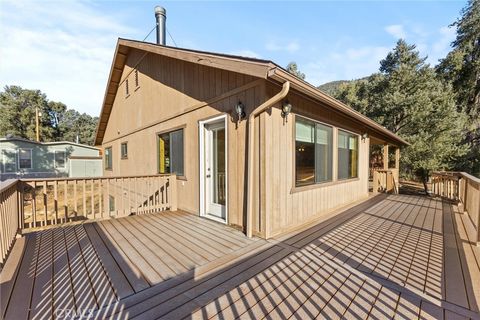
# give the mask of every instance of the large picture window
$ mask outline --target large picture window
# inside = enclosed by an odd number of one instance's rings
[[[18,152],[19,158],[19,168],[22,169],[31,169],[32,167],[32,150],[30,149],[19,149],[19,154]]]
[[[330,181],[332,180],[332,128],[323,124],[297,117],[295,127],[295,160],[296,186],[299,186]]]
[[[358,136],[341,130],[338,130],[338,179],[345,179],[354,178],[358,177]]]
[[[183,129],[178,130],[162,134],[159,135],[158,143],[159,165],[159,173],[174,173],[179,176],[184,176],[184,144]]]

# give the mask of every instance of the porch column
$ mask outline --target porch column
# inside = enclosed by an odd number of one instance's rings
[[[384,144],[383,149],[383,169],[386,170],[388,169],[388,165],[389,161],[388,156],[389,156],[388,151],[389,149],[388,144]]]
[[[395,168],[399,170],[400,162],[400,149],[398,146],[395,151]]]

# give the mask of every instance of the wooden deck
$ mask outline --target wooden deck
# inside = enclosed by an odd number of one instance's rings
[[[263,319],[359,318],[448,319],[480,319],[480,248],[471,243],[468,216],[458,213],[454,205],[424,196],[410,195],[380,195],[351,208],[335,214],[309,228],[272,240],[248,239],[235,229],[182,212],[167,212],[52,229],[31,234],[18,240],[0,276],[2,310],[6,310],[6,319],[26,319],[73,318],[74,313],[97,319],[157,319]],[[16,276],[13,271],[18,265],[20,269]]]

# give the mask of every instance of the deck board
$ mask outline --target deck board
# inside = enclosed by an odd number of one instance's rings
[[[343,318],[374,319],[396,318],[407,319],[459,319],[478,318],[479,288],[476,284],[480,279],[479,247],[469,241],[468,220],[451,203],[428,197],[411,195],[382,195],[332,215],[314,225],[271,240],[250,239],[230,227],[180,211],[141,215],[50,229],[29,234],[14,245],[11,257],[17,268],[7,264],[0,279],[15,277],[1,284],[2,295],[6,292],[11,298],[2,301],[6,309],[6,319],[45,319],[57,316],[58,310],[89,313],[92,308],[97,319],[152,319],[249,319],[254,318],[277,319]]]

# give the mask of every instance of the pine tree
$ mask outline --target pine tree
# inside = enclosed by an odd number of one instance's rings
[[[297,66],[296,62],[291,62],[287,65],[286,69],[288,72],[303,80],[305,79],[305,74],[298,70],[298,66]]]
[[[90,116],[86,114],[81,114],[74,110],[68,109],[66,105],[60,102],[49,101],[46,96],[39,90],[31,90],[23,89],[18,86],[6,86],[3,92],[0,92],[0,137],[11,135],[32,140],[36,140],[36,130],[35,117],[36,107],[40,112],[40,140],[44,142],[65,140],[75,142],[78,134],[80,143],[93,144],[98,118]]]
[[[403,40],[399,40],[396,46],[380,64],[380,72],[375,74],[364,80],[354,82],[342,86],[336,97],[380,123],[388,129],[398,134],[407,140],[411,145],[403,149],[402,166],[402,172],[410,175],[414,174],[420,177],[425,181],[432,170],[447,169],[455,168],[457,159],[466,153],[467,149],[462,143],[461,139],[465,129],[465,117],[456,110],[453,92],[451,86],[437,77],[433,69],[425,62],[426,58],[420,56],[414,45],[409,45]]]
[[[470,145],[470,150],[465,160],[464,169],[479,175],[480,173],[480,0],[470,0],[467,5],[462,11],[461,17],[450,26],[456,28],[456,38],[452,45],[453,49],[440,63],[437,67],[436,70],[440,77],[450,82],[456,95],[456,101],[458,110],[462,111],[469,116],[468,130],[464,138],[466,142]]]

